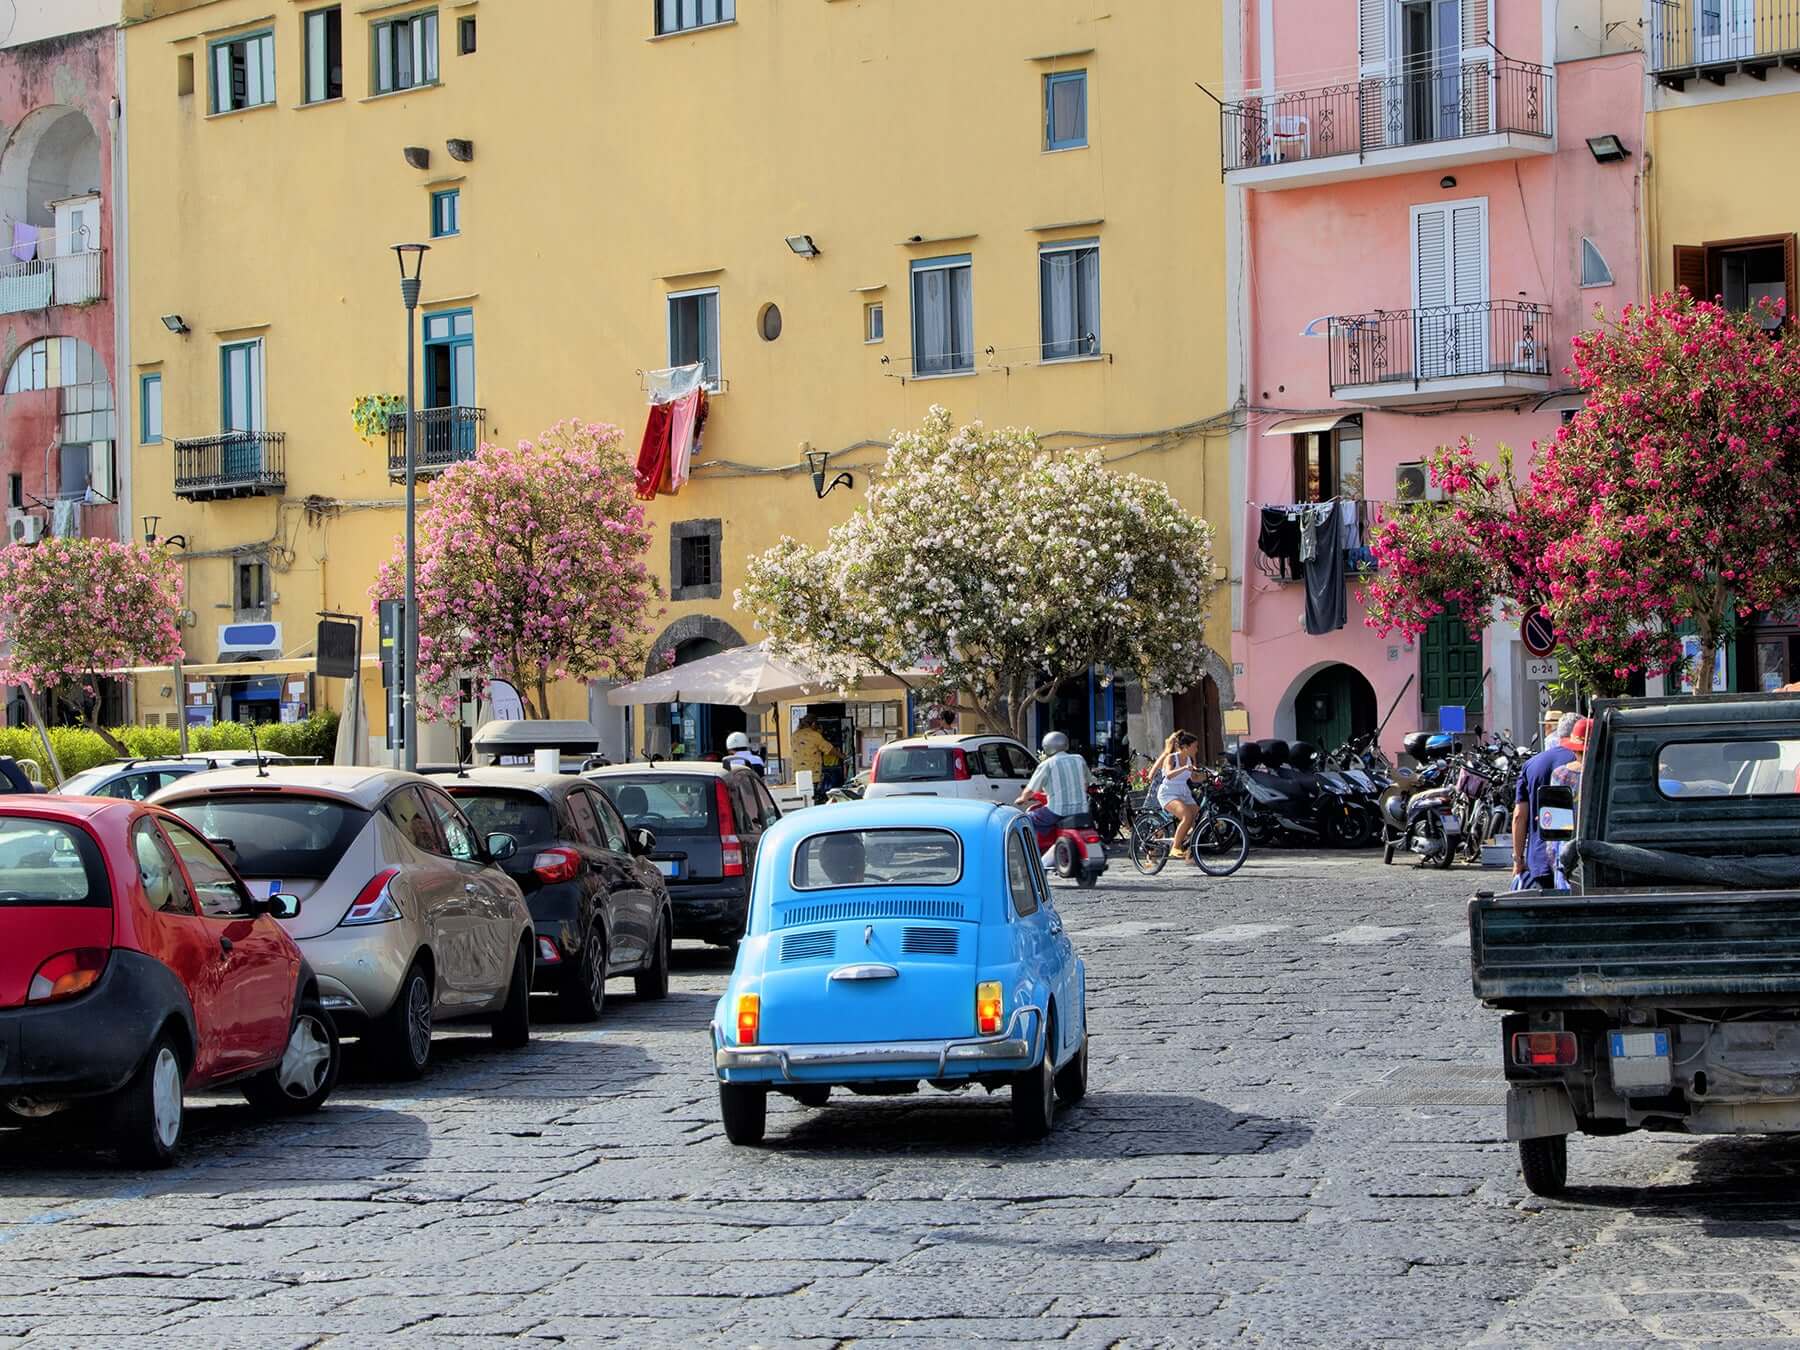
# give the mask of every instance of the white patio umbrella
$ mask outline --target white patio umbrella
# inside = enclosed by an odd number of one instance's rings
[[[766,642],[727,650],[607,691],[607,702],[614,706],[638,706],[678,702],[741,706],[766,705],[819,695],[843,693],[838,682],[802,664],[773,654]],[[908,686],[903,679],[873,672],[860,683],[859,692],[903,692]],[[924,672],[904,672],[909,676],[923,676]]]

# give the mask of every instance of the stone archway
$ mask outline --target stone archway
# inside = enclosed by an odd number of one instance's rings
[[[99,136],[84,112],[64,104],[36,108],[22,119],[0,151],[0,217],[46,229],[55,225],[51,202],[87,193],[102,194],[108,185],[102,179]],[[100,247],[96,237],[91,246]]]
[[[1202,657],[1203,676],[1185,693],[1146,700],[1142,740],[1153,750],[1160,750],[1165,739],[1181,720],[1176,711],[1178,702],[1188,707],[1213,709],[1210,716],[1222,723],[1218,713],[1236,702],[1234,677],[1231,662],[1208,645]],[[1222,725],[1213,725],[1212,738],[1222,744]]]
[[[728,649],[747,645],[744,637],[728,623],[710,615],[698,614],[683,617],[670,624],[652,643],[644,666],[644,676],[648,677],[664,668],[664,652],[676,653],[685,645],[699,639],[709,640],[718,644],[719,649]]]

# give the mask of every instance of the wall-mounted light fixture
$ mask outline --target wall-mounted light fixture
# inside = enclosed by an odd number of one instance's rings
[[[1455,176],[1445,175],[1440,180],[1439,187],[1446,190],[1454,188],[1458,185]]]
[[[174,334],[183,335],[191,331],[180,314],[167,314],[160,317],[161,321],[167,330]]]
[[[839,485],[854,489],[854,480],[850,471],[840,471],[827,486],[826,478],[828,470],[829,452],[815,451],[807,449],[805,453],[809,465],[816,498],[822,498]]]
[[[1587,138],[1586,143],[1596,162],[1603,163],[1622,161],[1628,157],[1629,152],[1617,134],[1605,134]]]
[[[785,241],[792,252],[799,256],[809,259],[816,258],[821,253],[810,235],[806,234],[787,235]]]
[[[427,148],[416,146],[403,147],[403,156],[407,164],[411,167],[418,170],[424,170],[428,168],[430,163],[430,153]]]
[[[453,160],[460,162],[470,162],[473,158],[473,148],[472,141],[467,139],[451,139],[446,142],[446,151]]]
[[[159,541],[157,530],[161,516],[148,515],[143,518],[144,526],[144,542],[147,547],[155,547],[159,542],[167,547],[180,549],[185,551],[188,547],[188,542],[183,534],[175,534]]]

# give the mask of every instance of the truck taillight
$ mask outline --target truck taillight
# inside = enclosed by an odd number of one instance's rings
[[[1574,1033],[1563,1032],[1518,1032],[1512,1036],[1512,1054],[1515,1065],[1529,1067],[1563,1067],[1574,1065],[1578,1059],[1578,1042]]]
[[[730,793],[724,778],[715,779],[716,804],[723,877],[739,877],[745,874],[743,845],[735,830],[735,821]]]
[[[978,984],[976,996],[976,1016],[978,1033],[984,1035],[995,1035],[1001,1031],[1003,1023],[1004,1001],[1001,982],[983,982]]]
[[[961,748],[952,748],[950,752],[951,757],[952,779],[956,781],[969,781],[972,776],[966,752]]]
[[[738,1045],[757,1045],[760,1026],[760,996],[755,994],[742,994],[738,996],[736,1007],[736,1026]]]

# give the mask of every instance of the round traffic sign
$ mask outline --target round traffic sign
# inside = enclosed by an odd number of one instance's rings
[[[1526,615],[1521,625],[1521,639],[1527,651],[1534,657],[1543,658],[1550,656],[1558,646],[1558,638],[1552,620],[1543,610],[1536,610]]]

